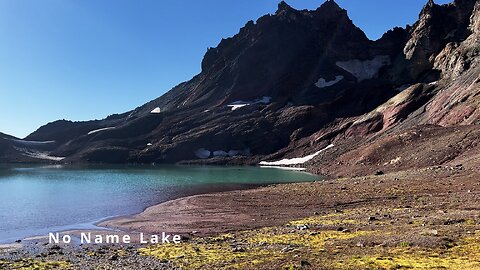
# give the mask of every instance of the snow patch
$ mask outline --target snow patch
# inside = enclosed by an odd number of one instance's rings
[[[232,111],[234,111],[243,107],[251,105],[248,103],[244,103],[246,104],[234,104],[226,105],[231,108]]]
[[[335,145],[331,144],[330,145],[323,149],[311,155],[299,158],[285,159],[278,161],[269,162],[265,161],[260,162],[260,165],[271,166],[293,165],[303,164],[306,162],[311,160],[317,156],[321,153],[329,149],[335,147],[333,146]]]
[[[25,157],[26,156],[38,159],[56,161],[60,161],[66,158],[64,157],[49,156],[49,152],[43,152],[30,150],[23,148],[19,148],[15,147],[15,149],[21,152],[24,152],[22,153]]]
[[[161,111],[160,107],[157,107],[150,112],[152,114],[157,114],[161,113]]]
[[[346,61],[342,61],[336,62],[336,65],[341,68],[350,73],[357,78],[358,82],[374,78],[378,75],[379,70],[386,65],[390,65],[391,63],[390,57],[386,55],[379,55],[370,60],[362,61],[357,59]]]
[[[316,86],[319,88],[323,88],[332,86],[336,84],[345,78],[341,75],[335,77],[335,80],[330,81],[326,81],[324,78],[320,78],[315,85]]]
[[[210,151],[203,148],[202,148],[195,151],[195,155],[199,158],[202,159],[208,159],[210,157],[211,153]]]
[[[268,104],[271,102],[272,98],[272,97],[265,96],[260,99],[257,99],[253,101],[237,101],[230,103],[227,107],[231,108],[232,111],[248,106],[256,104]]]
[[[108,130],[115,129],[115,127],[107,127],[105,128],[104,128],[93,130],[89,132],[88,131],[88,135],[90,135],[100,132]]]

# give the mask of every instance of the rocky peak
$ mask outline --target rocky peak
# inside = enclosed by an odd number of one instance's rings
[[[278,4],[278,8],[276,12],[276,15],[282,15],[296,10],[293,8],[284,1],[282,1]]]
[[[343,20],[348,19],[349,21],[348,15],[346,10],[341,8],[334,0],[328,0],[325,2],[315,11],[317,15],[320,15],[329,19],[330,20]]]
[[[334,11],[343,11],[343,9],[333,0],[326,0],[318,9],[318,10],[322,10],[323,12]]]

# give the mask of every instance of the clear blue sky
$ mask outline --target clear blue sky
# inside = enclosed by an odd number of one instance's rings
[[[59,119],[78,120],[100,119],[110,114],[125,112],[161,95],[180,82],[188,80],[200,71],[201,60],[207,48],[216,46],[221,39],[235,34],[247,21],[275,11],[279,1],[274,0],[54,0],[0,0],[0,132],[23,137],[45,123]],[[377,39],[385,31],[395,26],[402,26],[415,21],[421,8],[428,0],[408,0],[396,1],[374,0],[337,0],[339,4],[348,11],[355,24],[364,30],[371,39]],[[324,0],[289,0],[289,4],[298,9],[316,9]],[[451,1],[437,0],[437,4]]]

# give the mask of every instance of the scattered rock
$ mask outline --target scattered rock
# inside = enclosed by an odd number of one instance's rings
[[[50,250],[61,250],[61,247],[57,245],[52,245],[54,246],[50,247]]]
[[[297,228],[297,230],[308,230],[309,228],[309,226],[305,224],[301,224],[303,225],[299,225],[295,228]]]
[[[308,261],[304,260],[302,260],[300,264],[302,268],[303,267],[311,266],[311,265]]]

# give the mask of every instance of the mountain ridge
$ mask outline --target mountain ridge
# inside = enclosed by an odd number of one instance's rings
[[[417,23],[405,29],[398,27],[386,32],[379,40],[371,41],[349,18],[347,12],[332,1],[327,1],[315,10],[295,10],[282,0],[275,14],[262,16],[256,22],[250,21],[233,37],[222,40],[217,47],[208,49],[202,61],[202,71],[189,81],[180,84],[165,94],[131,111],[101,120],[82,122],[57,121],[46,125],[29,135],[26,140],[57,141],[47,153],[66,159],[61,162],[154,163],[196,162],[220,164],[257,164],[261,161],[309,155],[332,143],[341,145],[327,153],[351,144],[348,140],[363,141],[373,140],[386,132],[410,128],[418,124],[471,124],[477,121],[476,97],[472,96],[478,85],[478,0],[456,0],[450,4],[438,5],[430,0],[422,10]],[[462,93],[456,103],[451,105],[447,96]],[[469,115],[469,121],[460,120],[462,112]]]

